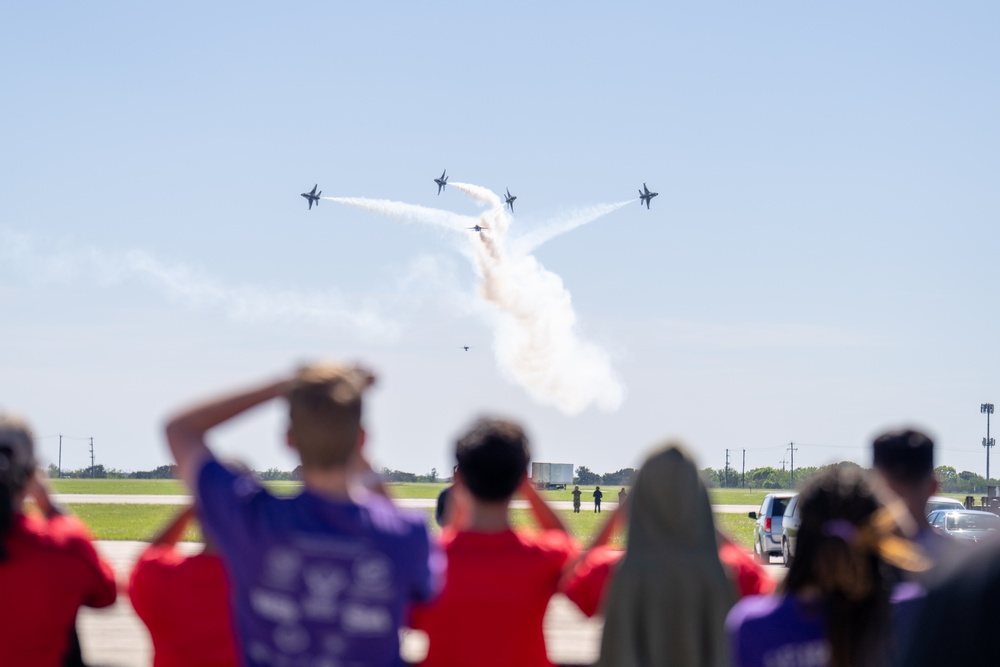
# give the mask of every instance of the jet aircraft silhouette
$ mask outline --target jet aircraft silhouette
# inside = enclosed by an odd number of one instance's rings
[[[310,211],[314,202],[318,207],[318,202],[320,197],[322,193],[321,191],[317,193],[317,189],[318,185],[314,185],[313,189],[307,193],[303,193],[299,196],[306,198],[309,204],[309,209]]]
[[[481,232],[481,231],[489,229],[488,227],[480,226],[478,223],[474,226],[466,229],[468,229],[473,230],[477,232]]]
[[[446,175],[446,168],[440,177],[433,180],[438,186],[438,195],[440,195],[442,191],[447,185],[448,178]]]
[[[505,201],[506,204],[510,209],[513,214],[513,203],[517,198],[516,196],[512,196],[509,191],[508,187],[506,193],[507,195]]]
[[[644,182],[644,189],[639,191],[640,197],[640,206],[644,201],[647,206],[647,210],[649,210],[650,200],[654,197],[658,196],[658,192],[650,192]]]

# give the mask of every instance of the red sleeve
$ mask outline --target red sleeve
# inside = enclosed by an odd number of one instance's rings
[[[577,564],[564,584],[562,592],[588,617],[594,616],[601,607],[615,569],[625,552],[618,550],[614,550],[602,545],[593,549]]]
[[[91,536],[85,525],[73,516],[58,515],[48,520],[48,530],[50,535],[65,548],[84,562],[88,577],[85,587],[83,605],[98,608],[110,606],[115,602],[117,591],[114,573],[110,565],[99,556],[91,540]]]
[[[169,556],[169,552],[174,551],[173,547],[158,545],[151,545],[145,549],[136,562],[130,577],[128,593],[132,606],[139,618],[148,624],[151,612],[155,609],[155,601],[160,599],[159,586],[163,579],[162,559]]]
[[[720,560],[726,568],[734,582],[739,596],[771,594],[775,589],[775,584],[767,575],[761,566],[757,563],[745,552],[735,545],[723,543],[719,549]]]

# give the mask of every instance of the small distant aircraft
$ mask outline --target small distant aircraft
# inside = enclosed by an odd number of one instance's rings
[[[513,212],[513,203],[517,198],[516,196],[512,196],[509,191],[508,187],[506,193],[507,195],[505,201],[506,205],[510,207],[511,212]]]
[[[438,186],[438,195],[440,195],[442,191],[447,185],[448,178],[446,175],[446,168],[440,177],[433,180]]]
[[[485,227],[478,224],[474,226],[466,229],[474,230],[475,232],[479,232],[490,229],[487,227]]]
[[[640,197],[640,206],[644,201],[647,206],[647,210],[649,210],[650,200],[654,197],[658,196],[658,192],[650,192],[644,182],[644,189],[639,191]]]
[[[321,191],[317,193],[317,189],[318,185],[314,185],[313,189],[307,193],[303,193],[300,195],[308,200],[309,206],[310,211],[314,202],[318,207],[318,202],[320,197],[322,193]]]
[[[462,346],[465,351],[468,352],[470,348],[470,346]]]

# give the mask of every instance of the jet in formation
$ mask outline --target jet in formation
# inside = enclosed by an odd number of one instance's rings
[[[647,206],[647,210],[649,210],[650,204],[650,200],[654,197],[658,196],[658,192],[650,192],[644,183],[643,190],[639,190],[640,198],[640,206],[644,201]]]
[[[509,191],[509,188],[507,188],[506,195],[507,195],[505,201],[506,205],[509,206],[511,212],[513,213],[513,203],[517,198],[516,196],[512,196]]]
[[[463,346],[463,349],[467,352],[469,351],[470,347],[471,346]]]
[[[314,202],[318,207],[318,202],[322,193],[321,191],[317,192],[318,185],[314,185],[313,189],[307,193],[302,193],[301,196],[307,199],[309,206],[310,211]]]
[[[475,232],[479,232],[489,229],[486,227],[482,226],[478,224],[474,226],[466,229],[474,230]]]
[[[446,168],[440,177],[433,180],[438,186],[438,195],[440,195],[442,191],[447,185],[448,178],[446,175]]]

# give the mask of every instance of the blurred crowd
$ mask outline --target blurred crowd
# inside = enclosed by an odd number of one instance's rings
[[[426,666],[549,666],[542,624],[551,596],[563,592],[585,615],[604,617],[599,664],[606,667],[672,666],[853,667],[991,662],[993,640],[987,628],[1000,579],[1000,541],[964,548],[930,527],[924,513],[936,488],[933,441],[922,432],[906,429],[886,432],[872,442],[873,470],[833,466],[807,482],[799,497],[800,521],[795,555],[778,589],[763,567],[716,527],[707,490],[690,453],[678,442],[655,446],[591,543],[580,546],[526,478],[530,441],[521,426],[511,419],[479,418],[454,443],[455,481],[438,501],[439,536],[431,537],[424,517],[396,507],[368,462],[362,407],[375,375],[355,365],[323,364],[305,367],[288,376],[205,400],[174,413],[166,423],[166,440],[195,504],[168,523],[139,558],[126,583],[130,602],[151,633],[155,667],[227,665],[299,667],[401,665],[399,631],[409,627],[427,633]],[[113,605],[118,594],[115,574],[95,550],[86,527],[52,502],[37,464],[31,429],[17,416],[0,414],[0,665],[45,666],[84,665],[75,627],[78,609]],[[288,404],[287,444],[302,461],[303,489],[293,497],[275,497],[248,472],[218,459],[205,440],[211,430],[256,406],[277,400]],[[513,528],[508,507],[516,495],[528,501],[538,529]],[[192,520],[201,524],[205,547],[193,556],[176,546]],[[625,533],[625,549],[610,546],[617,533]]]

